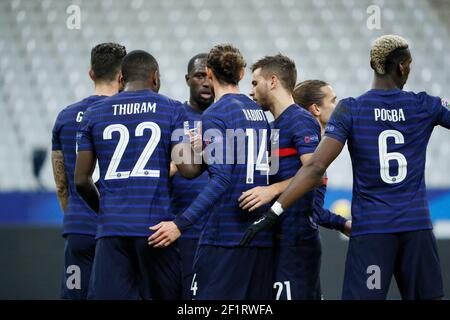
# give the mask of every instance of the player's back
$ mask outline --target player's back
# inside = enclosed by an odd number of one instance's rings
[[[348,137],[348,146],[352,159],[353,171],[352,236],[374,233],[387,233],[432,229],[427,200],[424,175],[427,145],[434,127],[439,124],[442,107],[441,100],[423,93],[418,94],[397,90],[372,90],[355,99],[350,98],[341,101],[326,129],[326,135],[344,142],[343,136]]]
[[[150,233],[148,227],[163,221],[173,219],[173,215],[170,211],[170,203],[168,182],[171,157],[171,134],[176,129],[182,129],[182,122],[184,118],[184,113],[180,103],[148,90],[125,91],[103,101],[94,108],[88,109],[83,122],[80,150],[90,150],[94,149],[99,161],[100,173],[103,183],[100,200],[100,225],[97,237],[112,236],[146,236]]]
[[[204,132],[204,138],[208,140],[207,131],[211,128],[220,128],[223,145],[223,164],[217,164],[209,165],[209,170],[211,177],[215,175],[228,181],[228,188],[213,208],[209,215],[200,243],[227,246],[233,246],[238,244],[243,234],[252,221],[266,210],[266,205],[250,214],[239,207],[238,199],[243,192],[255,187],[268,185],[268,166],[267,162],[270,133],[270,127],[263,111],[254,101],[242,94],[227,94],[207,109],[202,116]],[[262,232],[252,244],[256,246],[271,246],[271,234]],[[234,146],[229,142],[234,141]],[[248,147],[254,144],[254,148]],[[214,137],[216,143],[218,138]]]
[[[85,111],[89,107],[107,97],[94,95],[86,98],[63,109],[57,117],[53,131],[52,150],[61,150],[64,158],[64,164],[68,185],[69,194],[67,208],[64,214],[64,222],[63,235],[72,234],[95,235],[97,226],[97,216],[81,198],[77,192],[74,183],[74,174],[77,150],[76,141],[76,136]]]

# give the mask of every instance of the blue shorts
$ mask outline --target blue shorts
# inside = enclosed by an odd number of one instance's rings
[[[179,300],[181,296],[181,268],[179,252],[176,243],[163,249],[149,247],[146,237],[105,237],[97,240],[97,244],[88,298],[104,300],[134,300],[143,299],[166,300]]]
[[[198,300],[271,300],[272,296],[273,271],[272,248],[259,248],[221,247],[205,245],[200,245],[197,252],[194,263],[194,274],[191,289],[193,299]]]
[[[435,238],[432,230],[425,230],[392,234],[375,234],[352,237],[350,241],[347,256],[342,298],[346,300],[382,300],[386,299],[393,275],[395,279],[403,300],[419,300],[438,299],[443,297],[443,284],[439,257]]]
[[[183,281],[182,282],[182,300],[192,300],[192,294],[191,290],[193,274],[193,264],[195,255],[198,245],[198,239],[188,239],[181,237],[178,241],[178,245],[180,253],[181,261],[181,268]]]
[[[64,256],[64,267],[62,279],[60,295],[62,299],[77,300],[85,300],[87,297],[92,268],[95,252],[95,236],[68,234],[65,239]]]
[[[316,238],[302,243],[294,247],[276,246],[274,250],[275,263],[273,291],[275,300],[321,300],[320,270],[321,262],[321,245],[320,238]]]

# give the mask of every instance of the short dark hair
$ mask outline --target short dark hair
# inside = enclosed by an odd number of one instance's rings
[[[91,69],[95,76],[95,80],[104,81],[113,81],[118,73],[119,73],[122,60],[127,53],[125,47],[119,44],[115,43],[101,43],[92,48],[91,53]]]
[[[386,59],[385,63],[385,67],[386,73],[391,73],[396,71],[399,65],[405,61],[411,56],[410,52],[408,48],[398,48],[389,54]]]
[[[295,103],[301,106],[306,109],[310,106],[314,104],[321,106],[326,95],[321,89],[329,84],[323,81],[319,80],[308,80],[300,83],[296,85],[293,94],[294,99]]]
[[[237,85],[239,83],[241,70],[246,67],[246,63],[240,51],[235,47],[230,44],[221,44],[212,48],[208,55],[207,60],[207,67],[211,69],[218,80],[224,83]]]
[[[284,88],[286,88],[289,92],[293,92],[297,79],[297,71],[296,67],[295,62],[288,57],[281,54],[278,54],[274,56],[267,56],[259,60],[253,64],[251,68],[252,72],[260,68],[262,72],[271,72],[277,76],[280,80]]]
[[[208,55],[207,53],[200,53],[191,58],[189,61],[187,69],[187,73],[190,74],[193,70],[195,65],[195,61],[199,59],[207,59]]]
[[[125,83],[136,81],[148,81],[149,75],[160,69],[159,68],[158,63],[154,57],[149,53],[145,51],[141,50],[134,50],[126,55],[123,59],[122,66],[122,73],[123,79]]]

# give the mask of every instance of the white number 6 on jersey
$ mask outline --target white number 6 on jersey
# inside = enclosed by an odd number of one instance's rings
[[[390,184],[396,184],[404,181],[407,175],[407,160],[403,154],[397,152],[387,153],[387,138],[394,138],[396,144],[404,144],[404,137],[400,131],[394,130],[384,130],[379,136],[378,142],[379,148],[380,172],[381,177],[384,182]],[[398,161],[398,172],[396,176],[391,176],[389,172],[389,161]]]

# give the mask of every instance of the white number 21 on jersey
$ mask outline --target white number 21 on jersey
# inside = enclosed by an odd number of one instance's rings
[[[404,181],[407,175],[407,160],[403,154],[397,152],[387,153],[387,138],[394,138],[396,144],[404,144],[404,137],[400,131],[394,130],[385,130],[380,134],[378,139],[379,151],[380,169],[380,173],[382,180],[386,183],[391,184],[395,184]],[[396,176],[391,176],[389,172],[389,161],[397,161],[398,165],[398,172]]]

